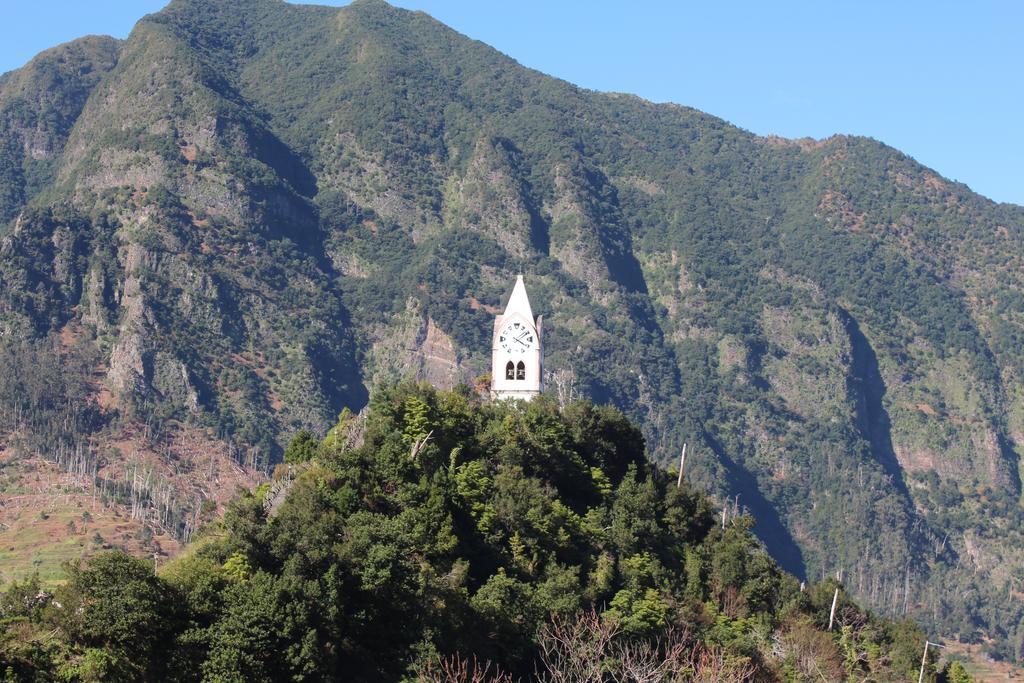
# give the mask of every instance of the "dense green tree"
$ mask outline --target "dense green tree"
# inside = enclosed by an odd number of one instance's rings
[[[563,410],[553,401],[485,403],[462,390],[441,393],[426,385],[405,384],[377,393],[365,418],[363,443],[332,437],[308,449],[312,455],[272,514],[253,493],[243,492],[229,506],[222,521],[157,576],[148,564],[114,550],[68,567],[68,580],[50,603],[35,580],[12,585],[0,598],[0,663],[13,681],[34,681],[52,672],[69,681],[117,680],[222,681],[403,680],[474,657],[528,680],[542,667],[562,666],[548,656],[594,656],[609,672],[665,657],[682,668],[688,660],[710,670],[756,672],[765,680],[774,680],[787,660],[767,645],[775,639],[786,648],[812,647],[826,668],[844,654],[851,679],[891,680],[912,670],[922,632],[910,623],[892,624],[864,612],[843,593],[840,631],[824,634],[834,582],[799,590],[796,580],[782,573],[750,531],[752,518],[740,516],[718,526],[708,499],[646,462],[643,440],[618,412],[577,402]],[[600,652],[587,650],[594,637],[601,640]],[[409,441],[424,445],[413,458]],[[48,630],[57,637],[38,640]]]
[[[969,674],[961,662],[957,661],[951,661],[944,671],[944,676],[943,680],[947,683],[973,683],[974,679]]]
[[[249,579],[232,582],[224,593],[224,607],[209,635],[209,648],[202,666],[203,679],[220,683],[267,682],[293,678],[283,656],[286,643],[282,637],[282,615],[286,608],[273,576],[260,572]]]
[[[71,670],[81,669],[79,675],[86,680],[117,680],[158,679],[165,675],[169,658],[164,657],[165,650],[180,626],[183,615],[180,597],[174,589],[154,574],[152,566],[118,551],[98,554],[87,565],[71,564],[67,566],[68,582],[57,591],[50,613],[69,642],[82,651],[81,663],[75,657],[63,666]]]
[[[319,441],[311,431],[303,429],[296,434],[289,443],[284,453],[284,462],[291,464],[298,464],[307,462],[313,458],[319,445]]]

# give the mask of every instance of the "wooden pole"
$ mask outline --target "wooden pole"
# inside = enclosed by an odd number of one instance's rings
[[[836,588],[835,591],[831,607],[828,631],[831,631],[833,627],[835,613],[836,611],[839,592],[839,588]]]
[[[928,648],[930,643],[926,640],[919,673],[918,683],[922,683],[923,679],[924,670],[927,659]]]
[[[942,648],[943,646],[936,643],[931,643],[926,639],[922,660],[919,673],[918,683],[923,683],[923,678],[925,666],[927,662],[927,658],[928,650],[929,646],[933,646]]]
[[[687,448],[687,444],[684,443],[681,454],[677,484],[677,488],[681,487],[684,475],[684,470],[686,455]]]

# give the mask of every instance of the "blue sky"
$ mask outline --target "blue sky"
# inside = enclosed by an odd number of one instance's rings
[[[595,0],[518,0],[514,2],[481,2],[477,0],[396,0],[396,5],[425,11],[463,33],[492,45],[530,67],[592,89],[635,93],[654,101],[670,101],[695,107],[759,134],[821,138],[836,133],[869,135],[914,156],[921,162],[995,200],[1024,204],[1024,38],[1024,3],[1009,0],[964,2],[810,0],[787,2],[697,2],[662,0],[630,3]],[[0,72],[16,68],[43,49],[91,32],[125,37],[137,18],[166,4],[163,0],[5,0],[0,28]]]

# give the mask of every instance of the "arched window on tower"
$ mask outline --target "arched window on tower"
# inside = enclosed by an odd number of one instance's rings
[[[516,367],[516,380],[526,380],[526,370],[525,365],[523,361],[519,361]]]
[[[509,361],[506,366],[506,380],[515,380],[515,367],[512,361]]]

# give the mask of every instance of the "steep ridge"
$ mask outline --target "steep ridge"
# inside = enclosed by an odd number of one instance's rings
[[[70,130],[92,90],[100,80],[116,63],[120,47],[120,42],[108,37],[90,36],[45,51],[20,70],[0,76],[0,222],[5,223],[13,219],[21,208],[49,183],[56,161],[60,158]]]
[[[991,638],[998,653],[1012,655],[1023,605],[1005,595],[1022,570],[1019,460],[1024,439],[1024,208],[991,203],[874,140],[839,136],[822,141],[762,139],[694,109],[584,90],[533,71],[425,16],[367,0],[337,10],[266,0],[176,0],[163,11],[142,19],[124,45],[91,38],[75,54],[94,63],[70,90],[81,103],[53,133],[53,180],[5,199],[10,232],[0,249],[0,328],[6,336],[41,337],[80,322],[102,355],[111,410],[141,419],[176,419],[204,425],[255,463],[269,467],[298,428],[326,431],[342,408],[360,409],[372,388],[412,375],[446,385],[469,381],[486,371],[491,317],[515,272],[524,271],[549,324],[546,364],[552,389],[615,404],[641,423],[652,455],[669,464],[688,442],[690,481],[759,516],[758,532],[787,569],[814,578],[841,571],[854,592],[893,614],[907,611],[963,638]],[[45,56],[0,80],[0,112],[17,83],[29,83]],[[979,602],[950,617],[960,588],[974,583],[982,575]]]

